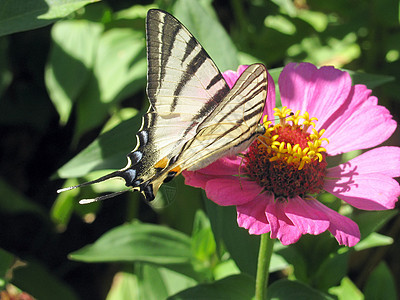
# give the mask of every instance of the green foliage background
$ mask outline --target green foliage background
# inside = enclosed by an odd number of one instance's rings
[[[93,197],[99,193],[120,190],[123,185],[114,181],[57,195],[56,189],[95,178],[109,170],[123,167],[126,163],[125,155],[136,145],[135,134],[141,123],[141,115],[148,108],[144,89],[146,81],[145,16],[149,8],[161,8],[174,14],[198,39],[222,71],[237,68],[238,64],[265,63],[276,80],[285,63],[307,61],[319,65],[330,65],[351,70],[354,83],[365,83],[399,121],[400,101],[400,30],[399,1],[361,0],[294,0],[230,0],[111,1],[55,0],[2,0],[0,6],[0,291],[10,293],[10,285],[39,299],[199,299],[250,299],[254,292],[254,279],[259,239],[236,226],[235,208],[219,207],[207,200],[200,190],[185,186],[182,177],[163,187],[156,203],[160,207],[154,211],[135,192],[110,200],[85,206],[77,204],[78,199]],[[354,210],[328,195],[322,195],[321,201],[357,220],[363,239],[354,249],[341,248],[328,233],[316,237],[306,236],[289,248],[276,243],[271,267],[272,277],[269,297],[283,299],[333,299],[397,299],[400,285],[399,237],[400,221],[397,210],[382,212],[362,212]],[[399,130],[384,144],[399,145]],[[348,155],[337,159],[348,160]]]

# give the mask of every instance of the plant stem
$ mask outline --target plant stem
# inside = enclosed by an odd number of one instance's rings
[[[265,234],[261,235],[257,270],[255,298],[257,300],[265,300],[267,295],[268,284],[269,274],[269,269],[271,258],[273,252],[274,240],[271,239],[269,232]]]

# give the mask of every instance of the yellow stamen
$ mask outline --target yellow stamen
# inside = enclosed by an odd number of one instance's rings
[[[268,159],[272,162],[273,161],[282,160],[289,164],[297,164],[299,170],[303,169],[305,165],[313,161],[322,161],[324,157],[321,153],[327,150],[321,146],[323,142],[327,144],[330,141],[326,138],[322,138],[322,136],[325,132],[325,128],[319,131],[315,129],[318,119],[314,117],[309,116],[308,112],[301,114],[299,110],[290,116],[291,112],[292,111],[285,106],[280,109],[274,107],[274,116],[279,118],[279,122],[273,126],[271,121],[268,121],[268,116],[264,116],[263,122],[266,129],[266,133],[263,136],[265,142],[259,143],[264,146],[268,143],[267,152],[272,153],[272,157]],[[307,139],[307,145],[304,149],[297,143],[293,145],[289,142],[285,141],[279,141],[279,129],[300,130]],[[311,133],[307,132],[311,129]]]

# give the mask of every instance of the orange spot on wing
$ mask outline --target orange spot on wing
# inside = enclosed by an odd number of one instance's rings
[[[168,158],[166,157],[164,157],[155,164],[154,167],[158,169],[163,169],[167,167],[169,162]]]
[[[182,171],[180,166],[178,166],[174,167],[174,168],[169,171],[171,172],[176,172],[177,174],[181,172]]]

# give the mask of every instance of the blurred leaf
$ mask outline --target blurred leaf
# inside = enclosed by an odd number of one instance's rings
[[[204,212],[203,210],[197,210],[195,216],[193,224],[193,227],[192,236],[204,229],[211,229],[211,226],[210,221],[207,216]]]
[[[138,115],[130,119],[122,122],[110,130],[100,136],[86,148],[82,151],[66,164],[57,171],[57,175],[62,178],[81,177],[87,174],[91,171],[98,170],[122,168],[126,163],[126,155],[133,149],[136,142],[135,134],[139,128],[141,123],[141,116]]]
[[[15,259],[13,254],[12,254],[7,251],[0,248],[0,291],[4,288],[9,279],[7,277],[9,270],[10,270]]]
[[[13,76],[10,69],[9,62],[7,54],[9,45],[8,44],[8,40],[5,38],[0,38],[0,98],[11,82]]]
[[[96,60],[94,65],[93,76],[77,101],[78,106],[77,111],[78,117],[75,138],[101,124],[108,113],[109,108],[127,97],[144,88],[146,76],[146,67],[144,27],[142,31],[137,31],[127,28],[114,28],[105,32],[100,39],[96,55]]]
[[[139,282],[140,294],[140,299],[146,300],[149,299],[165,299],[169,296],[196,285],[197,282],[191,278],[167,269],[160,267],[154,266],[147,264],[142,263],[135,266],[136,273],[138,277]]]
[[[66,16],[78,9],[90,3],[96,2],[100,0],[51,0],[35,1],[13,0],[2,0],[0,7],[0,36],[21,31],[29,30],[45,26],[54,22],[58,19]]]
[[[128,272],[118,272],[114,277],[112,285],[107,295],[106,300],[139,300],[138,281],[137,276]]]
[[[293,273],[295,278],[302,281],[306,282],[308,281],[307,266],[307,262],[305,257],[294,247],[285,247],[281,249],[277,249],[277,253],[282,257],[291,265],[293,266]]]
[[[100,101],[104,103],[121,100],[139,90],[143,88],[145,82],[147,66],[146,58],[144,28],[140,31],[133,30],[128,28],[114,28],[109,30],[101,37],[98,48],[94,70],[95,75],[99,82],[99,86],[101,97]]]
[[[213,275],[215,280],[223,279],[224,278],[233,275],[240,274],[240,270],[232,259],[228,259],[230,260],[223,261],[217,264],[213,270]]]
[[[268,292],[268,299],[290,300],[294,299],[299,300],[333,300],[334,298],[310,287],[298,281],[291,281],[284,279],[277,281],[270,285]]]
[[[327,290],[331,287],[338,284],[344,277],[347,273],[349,252],[348,251],[344,253],[336,254],[332,255],[325,260],[320,267],[317,272],[313,277],[319,290]]]
[[[369,89],[373,89],[377,87],[394,81],[396,79],[392,76],[375,74],[372,74],[357,72],[349,70],[344,70],[347,72],[351,75],[353,83],[354,84],[362,84],[366,85]]]
[[[224,245],[241,271],[255,277],[256,273],[256,270],[260,237],[256,235],[251,235],[244,229],[239,227],[236,220],[237,216],[236,209],[234,206],[225,207],[219,206],[210,200],[206,199],[204,195],[205,200],[206,210],[210,220],[217,246],[221,250],[222,245]]]
[[[355,251],[359,251],[367,249],[374,247],[385,246],[393,244],[393,238],[374,232],[373,232],[367,236],[354,246]]]
[[[277,31],[287,35],[292,35],[296,33],[296,28],[294,24],[288,19],[281,15],[270,15],[265,18],[264,22],[265,26],[273,29],[278,30]]]
[[[195,278],[200,278],[205,277],[200,273],[196,272],[193,268],[192,262],[195,260],[191,251],[191,241],[189,237],[175,230],[163,226],[137,223],[133,223],[116,227],[101,236],[94,244],[88,245],[70,254],[69,257],[74,260],[89,262],[116,262],[120,261],[137,262],[145,262],[160,265],[177,272]]]
[[[395,281],[391,272],[386,263],[382,261],[375,269],[370,275],[366,283],[364,290],[365,300],[381,299],[390,300],[394,300],[398,299],[396,289]]]
[[[168,298],[168,299],[173,300],[182,300],[186,299],[190,300],[211,299],[225,299],[236,300],[252,299],[254,295],[254,288],[255,284],[254,279],[248,276],[242,274],[240,275],[233,275],[216,281],[212,283],[198,285],[192,288],[190,288],[175,295]]]
[[[94,244],[88,245],[70,254],[70,258],[74,260],[89,262],[134,261],[146,262],[160,264],[172,264],[187,263],[191,261],[190,238],[180,232],[161,226],[147,224],[133,223],[116,227],[101,236]]]
[[[297,17],[308,23],[313,26],[315,30],[319,32],[323,32],[326,28],[328,24],[328,18],[327,14],[320,12],[303,9],[302,10],[298,10],[298,12]]]
[[[341,67],[359,57],[361,52],[360,47],[357,43],[357,35],[353,32],[349,32],[346,36],[340,39],[333,37],[329,37],[326,42],[321,40],[318,36],[305,37],[300,43],[290,46],[287,52],[289,56],[293,56],[294,60],[311,62],[316,65],[332,65],[336,67]]]
[[[195,256],[197,258],[201,261],[205,261],[209,259],[216,251],[216,245],[209,221],[206,218],[204,212],[198,210],[196,214],[195,224],[198,224],[194,229],[196,228],[192,236],[192,249]],[[200,221],[202,224],[204,225],[200,225]]]
[[[221,71],[230,70],[236,70],[239,64],[238,57],[238,53],[236,48],[220,22],[211,16],[208,11],[204,9],[202,5],[197,0],[177,0],[174,6],[173,14],[179,21],[183,23],[194,36],[202,45]]]
[[[66,20],[58,22],[53,26],[52,31],[53,46],[51,50],[49,60],[46,69],[45,76],[46,86],[50,96],[60,116],[61,123],[65,124],[68,120],[73,104],[85,86],[92,72],[93,63],[98,46],[100,35],[103,30],[103,25],[85,20]]]
[[[289,263],[280,255],[273,253],[271,259],[270,266],[269,270],[271,273],[277,271],[282,270],[288,267],[289,265]]]
[[[394,210],[374,211],[364,211],[357,215],[352,218],[358,224],[360,231],[362,239],[370,234],[375,231],[378,231],[383,226],[394,216],[398,214],[398,210]]]
[[[319,278],[316,274],[320,271],[321,267],[332,259],[336,255],[339,248],[335,239],[327,232],[326,232],[317,236],[309,235],[305,235],[295,244],[288,247],[276,247],[276,253],[283,257],[287,262],[293,266],[293,276],[288,278],[294,278],[300,281],[310,283],[314,280],[319,280]]]
[[[60,231],[63,231],[66,227],[70,219],[75,207],[76,203],[76,197],[79,193],[79,189],[74,189],[67,193],[63,193],[59,194],[53,205],[51,209],[50,215],[53,222],[58,225]],[[65,182],[65,186],[71,186],[79,184],[76,179],[70,179]]]
[[[329,293],[337,296],[339,300],[364,300],[364,296],[360,290],[357,287],[348,277],[344,277],[341,282],[339,286],[336,286],[329,289]]]
[[[13,272],[13,276],[11,283],[30,294],[37,299],[45,300],[47,299],[70,300],[79,299],[72,289],[67,285],[61,281],[44,266],[38,263],[32,261],[28,261],[26,266],[16,268]]]
[[[7,184],[4,180],[0,179],[0,188],[1,194],[0,209],[2,213],[14,214],[23,213],[35,213],[45,217],[46,213],[43,208],[28,199],[23,195],[19,193],[16,189]]]

